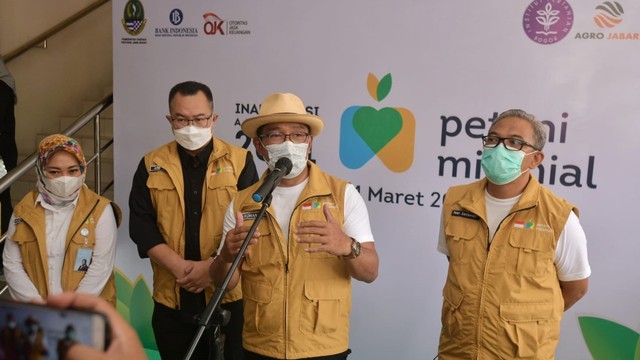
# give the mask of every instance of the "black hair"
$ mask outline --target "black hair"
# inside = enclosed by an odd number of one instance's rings
[[[210,89],[207,85],[194,81],[187,81],[176,84],[170,91],[168,100],[170,105],[173,98],[178,94],[185,96],[191,96],[195,95],[199,92],[203,93],[211,104],[213,109],[213,100],[212,93]]]

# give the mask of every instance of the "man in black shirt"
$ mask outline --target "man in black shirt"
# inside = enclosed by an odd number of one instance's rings
[[[195,317],[204,310],[214,291],[208,270],[220,242],[225,211],[236,191],[244,189],[258,180],[257,172],[250,152],[227,143],[213,136],[213,128],[218,116],[214,111],[211,91],[206,85],[191,81],[176,84],[169,93],[169,121],[175,140],[145,155],[135,173],[129,200],[130,212],[130,236],[137,246],[140,257],[150,257],[154,275],[153,288],[154,309],[152,323],[159,351],[163,359],[180,359],[184,357],[198,329]],[[225,336],[225,360],[242,359],[242,306],[241,293],[232,291],[224,296],[222,307],[231,312],[231,321],[222,329]],[[209,343],[203,338],[193,354],[192,359],[206,359],[210,351]]]

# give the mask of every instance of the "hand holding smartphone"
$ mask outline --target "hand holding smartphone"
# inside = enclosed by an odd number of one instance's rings
[[[105,350],[109,343],[110,330],[107,318],[103,313],[92,310],[82,309],[61,309],[42,304],[26,303],[0,299],[0,358],[5,359],[39,358],[46,359],[58,359],[64,356],[71,345],[79,343],[101,351]]]
[[[108,347],[105,351],[100,351],[81,344],[77,344],[71,347],[67,355],[66,359],[71,360],[120,360],[124,359],[131,360],[146,360],[147,356],[135,330],[120,316],[114,306],[99,297],[85,294],[73,293],[67,293],[51,296],[47,299],[47,303],[52,306],[58,308],[67,308],[84,309],[99,312],[105,314],[110,324],[110,339]]]

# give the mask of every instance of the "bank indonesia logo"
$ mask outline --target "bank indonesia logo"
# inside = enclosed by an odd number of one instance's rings
[[[129,0],[126,4],[124,9],[124,13],[122,21],[122,25],[127,33],[133,36],[139,35],[143,31],[147,21],[144,16],[144,9],[142,3],[138,0]]]
[[[398,173],[407,171],[412,165],[414,154],[415,132],[415,118],[411,111],[405,108],[397,107],[386,107],[379,109],[369,106],[356,106],[348,107],[341,116],[340,135],[340,159],[344,166],[351,169],[359,169],[376,155],[388,169]],[[367,88],[371,97],[378,102],[382,101],[390,92],[392,84],[391,74],[387,74],[379,81],[375,75],[369,73],[367,81]]]
[[[170,21],[172,25],[177,26],[181,24],[183,20],[183,14],[181,10],[176,8],[171,11],[169,17],[170,17]]]
[[[597,12],[593,19],[597,26],[603,29],[607,28],[611,29],[623,21],[622,16],[624,13],[624,8],[617,2],[613,2],[607,1],[602,4],[596,7]]]
[[[534,0],[529,5],[525,11],[523,18],[523,28],[528,37],[533,41],[540,44],[553,44],[563,39],[570,32],[574,20],[572,8],[566,0]]]

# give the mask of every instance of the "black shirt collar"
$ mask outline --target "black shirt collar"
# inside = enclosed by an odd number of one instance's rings
[[[180,144],[177,144],[178,152],[180,158],[181,164],[185,165],[186,164],[192,164],[193,158],[197,158],[200,164],[207,164],[209,158],[213,150],[213,139],[197,154],[194,156],[190,155]]]

